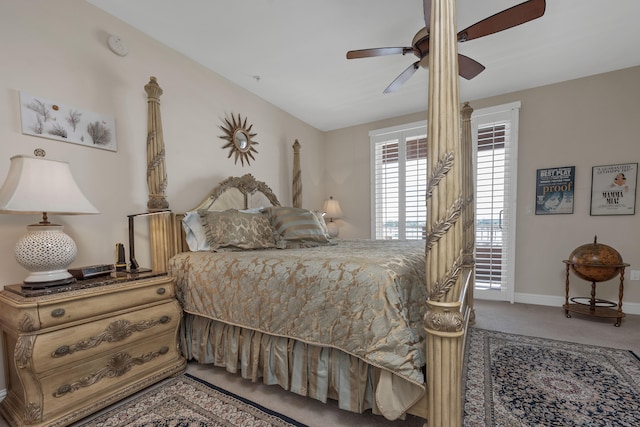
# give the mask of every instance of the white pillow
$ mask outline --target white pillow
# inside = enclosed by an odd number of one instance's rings
[[[261,207],[252,208],[241,210],[238,212],[247,213],[253,213],[255,214],[260,213],[265,209],[264,206],[259,206]]]
[[[205,231],[197,211],[190,211],[185,213],[182,223],[186,236],[186,242],[191,252],[202,251],[209,251],[210,247],[207,240]]]
[[[200,220],[200,217],[197,211],[190,211],[185,213],[182,223],[186,236],[186,242],[191,252],[202,251],[210,251],[210,246],[207,239],[205,230]],[[248,213],[260,213],[264,208],[262,205],[261,207],[242,210],[239,212]]]

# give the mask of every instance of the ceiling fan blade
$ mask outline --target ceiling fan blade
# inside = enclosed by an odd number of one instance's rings
[[[406,82],[415,72],[419,67],[420,61],[417,61],[412,64],[399,75],[383,92],[384,94],[392,92],[396,90]]]
[[[384,47],[382,48],[374,48],[368,49],[354,50],[347,52],[346,57],[348,59],[354,59],[361,58],[382,56],[399,54],[403,54],[409,53],[414,51],[414,47]]]
[[[423,0],[424,19],[426,28],[429,29],[430,27],[431,4],[431,0]]]
[[[538,18],[544,15],[546,4],[545,0],[530,0],[502,11],[474,24],[458,33],[458,41],[462,42],[482,37],[508,29]]]
[[[485,67],[473,59],[461,54],[458,54],[458,59],[459,75],[465,79],[469,80],[475,77],[485,69]]]

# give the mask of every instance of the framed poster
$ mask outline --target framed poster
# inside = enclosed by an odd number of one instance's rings
[[[535,215],[564,214],[572,214],[574,207],[575,165],[574,166],[560,167],[541,169],[537,169],[536,184],[536,206]]]
[[[593,166],[592,171],[591,202],[591,208],[590,213],[592,216],[599,215],[635,215],[635,205],[638,163],[627,163],[625,164],[620,164],[600,166]]]

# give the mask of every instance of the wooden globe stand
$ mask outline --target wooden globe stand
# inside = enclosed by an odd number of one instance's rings
[[[599,264],[581,264],[568,260],[562,260],[566,265],[565,300],[563,307],[567,318],[571,317],[570,312],[591,316],[607,318],[616,318],[616,322],[613,326],[620,327],[622,318],[626,315],[622,310],[622,305],[624,286],[624,275],[625,267],[631,265],[626,263],[618,264],[609,264],[605,265]],[[596,299],[596,285],[597,281],[591,279],[591,294],[589,298],[585,297],[579,297],[569,298],[570,281],[569,280],[571,266],[576,267],[587,267],[591,269],[597,269],[602,268],[619,270],[619,278],[620,276],[618,303],[606,300]]]

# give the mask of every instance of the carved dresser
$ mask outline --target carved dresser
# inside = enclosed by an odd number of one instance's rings
[[[3,342],[7,396],[0,404],[0,411],[12,426],[65,426],[117,401],[162,379],[183,372],[186,363],[180,352],[177,338],[182,312],[176,299],[173,279],[165,274],[129,275],[124,272],[106,278],[80,281],[63,291],[46,292],[42,295],[25,296],[19,285],[6,286],[0,294],[0,324]]]

